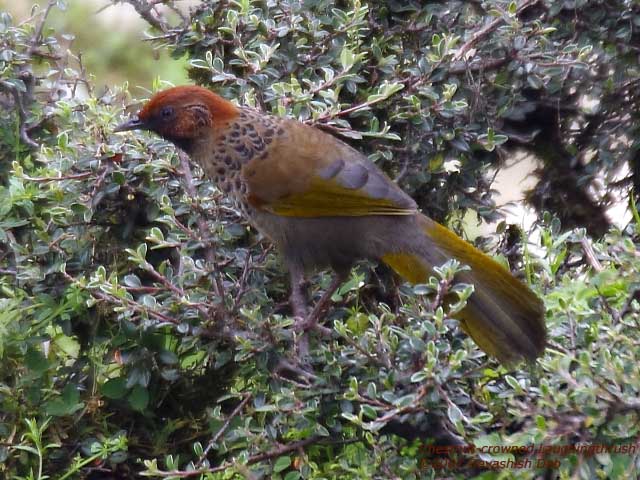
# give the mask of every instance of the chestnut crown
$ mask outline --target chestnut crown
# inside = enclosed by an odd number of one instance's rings
[[[195,140],[205,135],[213,128],[229,121],[238,115],[238,107],[214,93],[202,87],[196,86],[178,86],[156,93],[132,119],[117,126],[113,132],[119,132],[138,129],[152,131],[182,148],[188,150],[188,146]]]

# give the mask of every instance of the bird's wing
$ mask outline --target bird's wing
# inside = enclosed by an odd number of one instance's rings
[[[243,177],[248,186],[248,201],[256,208],[284,216],[301,217],[388,215],[411,215],[417,211],[416,203],[393,182],[377,167],[364,156],[336,138],[319,130],[289,120],[286,125],[286,134],[272,143],[266,156],[252,160],[243,167]]]

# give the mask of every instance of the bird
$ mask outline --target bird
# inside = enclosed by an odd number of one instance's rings
[[[186,84],[156,92],[133,117],[116,127],[114,131],[146,130],[153,132],[185,152],[223,192],[231,198],[252,226],[273,242],[283,257],[291,282],[290,303],[298,328],[306,335],[315,328],[329,330],[319,325],[319,317],[356,262],[367,259],[384,263],[411,284],[425,283],[436,267],[454,258],[471,269],[457,274],[457,280],[473,285],[474,289],[465,307],[456,317],[462,328],[485,353],[506,365],[534,361],[545,351],[546,333],[544,304],[532,290],[496,261],[419,211],[417,203],[365,155],[333,135],[294,119],[269,115],[251,107],[239,106],[204,87]],[[310,312],[303,289],[305,274],[329,267],[335,274],[328,289]]]

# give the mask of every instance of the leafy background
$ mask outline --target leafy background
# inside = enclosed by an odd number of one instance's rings
[[[638,443],[639,274],[637,192],[639,6],[636,2],[536,1],[413,2],[313,1],[211,1],[190,5],[132,0],[126,2],[145,23],[127,37],[89,23],[86,3],[53,1],[16,19],[0,10],[0,471],[6,478],[281,478],[285,479],[402,478],[635,478],[639,461],[637,452],[551,455],[533,468],[501,471],[479,462],[526,458],[516,453],[460,455],[457,465],[439,471],[429,445],[634,445]],[[362,263],[334,297],[335,306],[324,321],[333,330],[331,338],[312,338],[312,372],[301,369],[291,350],[294,340],[286,274],[277,254],[185,157],[163,141],[146,134],[113,135],[113,126],[153,91],[168,86],[170,81],[200,83],[237,102],[297,118],[341,137],[366,153],[419,202],[426,213],[458,230],[471,219],[498,222],[495,234],[475,240],[521,275],[545,300],[550,341],[545,355],[534,365],[506,369],[481,353],[450,318],[458,306],[444,307],[438,299],[453,291],[463,303],[470,290],[455,282],[456,263],[441,266],[427,285],[402,286],[384,267]],[[502,222],[491,179],[512,157],[525,154],[535,161],[534,185],[524,196],[538,217],[531,229]],[[317,299],[331,279],[321,271],[310,280],[310,294]],[[628,207],[626,220],[612,216],[612,204]]]

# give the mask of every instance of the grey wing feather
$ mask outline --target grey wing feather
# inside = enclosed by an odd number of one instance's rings
[[[416,210],[417,206],[413,199],[404,192],[375,165],[365,158],[360,160],[346,162],[342,159],[337,160],[322,170],[319,174],[322,178],[326,179],[335,178],[337,182],[344,187],[350,189],[361,189],[368,194],[371,198],[380,199],[386,199],[391,201],[399,207],[411,210]]]

